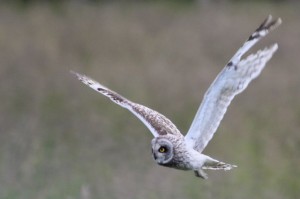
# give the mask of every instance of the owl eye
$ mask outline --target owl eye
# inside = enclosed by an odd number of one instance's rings
[[[161,153],[166,153],[167,152],[167,148],[162,146],[157,150]]]

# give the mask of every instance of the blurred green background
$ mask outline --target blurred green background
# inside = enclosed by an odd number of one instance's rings
[[[113,199],[175,199],[179,198],[232,199],[268,198],[273,199],[300,199],[300,193],[300,102],[300,68],[299,63],[300,41],[300,5],[295,1],[258,1],[251,3],[244,1],[102,1],[3,1],[0,5],[0,131],[0,199],[92,199],[96,198]],[[259,78],[253,82],[245,92],[235,98],[214,138],[203,153],[238,166],[235,170],[224,172],[209,172],[209,179],[205,181],[195,177],[193,173],[160,167],[152,160],[150,146],[152,136],[143,124],[131,114],[85,86],[70,74],[68,70],[74,70],[88,75],[132,100],[158,110],[172,120],[183,133],[187,131],[206,89],[235,52],[268,14],[283,18],[283,24],[257,45],[252,52],[278,41],[279,49]]]

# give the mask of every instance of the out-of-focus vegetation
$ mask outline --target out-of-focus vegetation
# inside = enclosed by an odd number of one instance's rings
[[[249,4],[210,4],[182,8],[150,3],[126,6],[117,3],[104,5],[67,3],[59,14],[46,6],[37,4],[29,7],[22,13],[10,6],[0,6],[0,102],[0,199],[104,198],[108,199],[185,198],[214,198],[246,199],[251,198],[300,199],[300,162],[299,158],[300,144],[300,69],[299,62],[300,42],[299,9],[297,5]],[[70,69],[87,74],[132,100],[158,110],[170,118],[183,133],[187,131],[205,91],[217,74],[243,42],[268,14],[282,17],[283,25],[262,41],[255,49],[278,42],[280,48],[259,78],[252,83],[247,90],[233,101],[216,135],[205,151],[209,156],[240,166],[230,172],[209,172],[209,179],[205,181],[195,178],[193,172],[184,172],[157,166],[152,159],[150,149],[151,135],[138,119],[100,95],[83,85],[68,73]]]
[[[48,5],[59,6],[63,5],[63,4],[71,2],[84,3],[120,3],[124,4],[141,3],[159,3],[176,4],[178,3],[183,5],[184,4],[192,4],[223,3],[241,3],[250,2],[246,0],[171,0],[173,1],[167,0],[71,0],[73,1],[67,0],[4,0],[0,3],[6,3],[23,7],[29,6],[34,4],[47,3]],[[296,3],[299,1],[297,0],[253,0],[252,3],[288,3],[286,2],[292,3]]]

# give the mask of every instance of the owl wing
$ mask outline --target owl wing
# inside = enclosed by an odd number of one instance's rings
[[[185,138],[186,142],[196,150],[202,152],[215,133],[226,111],[234,96],[245,90],[249,83],[261,73],[266,64],[271,58],[273,54],[278,48],[277,44],[272,45],[271,47],[260,50],[254,54],[249,55],[247,58],[241,60],[241,56],[245,54],[249,49],[263,37],[265,36],[272,30],[281,24],[281,19],[279,19],[272,21],[272,17],[270,15],[250,37],[231,59],[224,69],[220,72],[205,94],[202,102],[197,112],[189,130]]]
[[[84,75],[71,71],[71,73],[75,74],[79,80],[83,83],[87,85],[96,91],[104,95],[114,102],[122,107],[127,109],[131,112],[136,116],[146,125],[153,135],[155,137],[162,135],[171,134],[178,136],[183,136],[174,124],[167,118],[161,114],[151,109],[139,104],[133,102],[125,98],[119,94],[107,88],[96,81]]]

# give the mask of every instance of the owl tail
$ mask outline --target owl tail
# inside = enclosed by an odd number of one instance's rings
[[[235,165],[233,165],[222,162],[211,158],[207,156],[205,157],[207,157],[201,169],[194,171],[196,176],[201,178],[206,179],[208,178],[206,173],[202,170],[226,170],[224,171],[231,170],[233,168],[238,167]]]
[[[235,165],[233,165],[218,161],[219,160],[212,160],[214,161],[209,161],[205,162],[203,166],[202,165],[202,169],[209,170],[226,170],[224,171],[231,170],[233,168],[238,167]]]

